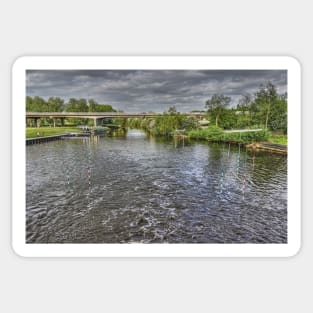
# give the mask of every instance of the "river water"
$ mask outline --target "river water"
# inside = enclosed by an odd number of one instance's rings
[[[176,141],[150,137],[140,130],[130,130],[125,137],[116,138],[110,137],[73,138],[41,144],[26,146],[26,243],[222,243],[287,243],[287,157],[283,155],[248,151],[243,146],[224,144],[209,144],[205,142]]]

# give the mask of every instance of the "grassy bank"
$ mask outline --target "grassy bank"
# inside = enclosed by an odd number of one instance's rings
[[[77,132],[82,132],[84,131],[79,128],[75,127],[54,127],[56,128],[50,127],[42,127],[38,128],[26,128],[26,139],[40,137],[45,137],[50,136],[59,135],[70,132],[74,132],[79,133]]]
[[[285,145],[288,145],[288,139],[287,135],[273,135],[269,137],[268,141],[273,143]]]
[[[193,139],[199,139],[206,140],[214,142],[238,142],[247,143],[263,141],[268,141],[271,135],[269,131],[264,130],[238,133],[240,132],[225,132],[219,127],[212,126],[205,129],[193,130],[188,132],[188,136]]]

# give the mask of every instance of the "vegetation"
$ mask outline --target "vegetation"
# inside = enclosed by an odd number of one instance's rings
[[[41,97],[36,96],[34,97],[26,96],[26,112],[60,112],[64,111],[69,112],[115,112],[117,111],[111,107],[113,106],[106,104],[98,104],[95,100],[91,99],[87,101],[88,100],[81,98],[82,99],[70,98],[67,103],[62,99],[58,97],[51,97],[47,100]]]
[[[170,107],[170,109],[161,116],[158,116],[155,120],[151,133],[154,135],[171,136],[177,130],[181,130],[188,131],[197,127],[196,121],[193,117],[189,117],[185,114],[181,114],[176,111],[175,107]]]
[[[246,143],[260,141],[266,141],[270,138],[271,134],[269,131],[265,130],[246,132],[226,132],[222,129],[218,127],[214,126],[210,126],[209,128],[197,130],[193,130],[188,133],[189,137],[193,139],[199,139],[211,141],[216,142],[241,142]]]
[[[102,121],[102,126],[108,126],[115,129],[138,128],[142,129],[156,136],[172,136],[178,131],[182,131],[195,139],[202,139],[213,141],[245,142],[262,141],[268,140],[275,143],[287,144],[287,94],[278,94],[276,87],[270,82],[265,85],[261,85],[258,91],[252,96],[248,94],[243,95],[235,107],[229,108],[232,102],[231,98],[222,94],[215,94],[205,102],[205,105],[211,125],[216,125],[208,128],[201,128],[195,118],[182,113],[177,112],[175,107],[170,107],[168,111],[151,119],[117,119],[107,118]],[[111,105],[103,104],[99,104],[91,98],[90,100],[70,98],[66,104],[63,99],[56,97],[50,97],[47,101],[40,97],[26,97],[26,110],[31,111],[42,112],[46,111],[53,112],[117,112]],[[65,125],[77,125],[86,124],[93,125],[93,120],[74,118],[70,118],[65,121]],[[224,130],[235,129],[252,129],[259,128],[264,130],[255,132],[224,132]],[[41,125],[52,125],[53,121],[48,118],[40,119]],[[36,127],[32,136],[38,132]],[[47,133],[52,134],[53,130],[50,129]],[[271,132],[280,134],[274,136]],[[62,131],[61,127],[56,131]]]
[[[218,120],[220,116],[224,111],[225,113],[226,108],[230,105],[231,99],[230,97],[227,97],[221,94],[214,94],[211,99],[207,100],[205,105],[208,109],[208,111],[212,117],[213,118],[215,119],[215,125],[217,128],[218,124]]]
[[[40,128],[26,128],[26,138],[46,137],[49,136],[59,135],[71,132],[79,133],[77,132],[83,132],[83,130],[79,128],[75,127],[55,127],[57,128],[49,127],[42,127]]]
[[[188,132],[188,136],[193,139],[207,140],[216,141],[221,141],[223,137],[223,131],[220,127],[214,126],[210,126],[210,127],[202,129],[192,130]]]
[[[168,111],[163,113],[163,115],[158,115],[155,119],[151,120],[147,119],[133,119],[129,120],[127,126],[131,128],[140,128],[145,130],[154,135],[159,136],[172,136],[175,131],[179,130],[188,131],[194,129],[198,127],[196,119],[185,114],[177,112],[175,107],[170,107]]]
[[[269,137],[268,141],[274,143],[279,144],[286,145],[288,144],[288,140],[287,135],[273,135]]]
[[[33,97],[27,96],[26,99],[26,111],[29,112],[62,112],[64,108],[64,100],[58,97],[50,97],[47,101],[42,98],[37,96]]]
[[[285,134],[287,134],[287,94],[278,94],[276,87],[270,82],[268,84],[260,86],[259,90],[252,96],[248,94],[243,95],[236,106],[232,108],[228,108],[228,104],[229,98],[221,95],[214,95],[211,99],[206,102],[211,123],[224,129],[262,128],[272,131],[281,131]]]
[[[105,104],[98,104],[94,99],[87,100],[82,98],[80,99],[70,98],[67,103],[62,99],[58,97],[51,97],[47,100],[37,96],[33,97],[27,96],[26,99],[26,111],[29,112],[87,112],[117,112],[111,105]],[[93,121],[91,120],[79,118],[68,118],[65,123],[68,125],[93,125]],[[53,123],[52,119],[48,118],[40,118],[40,125],[46,125],[44,126],[52,125]],[[108,124],[113,123],[111,119],[103,120],[104,124]],[[27,126],[33,126],[29,120]]]

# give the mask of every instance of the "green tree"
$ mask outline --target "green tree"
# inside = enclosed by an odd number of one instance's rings
[[[48,111],[51,112],[62,112],[64,107],[64,100],[58,97],[50,97],[47,102]]]
[[[270,82],[265,85],[261,85],[259,90],[256,92],[255,97],[250,106],[250,112],[252,123],[255,125],[262,125],[265,129],[276,130],[283,130],[286,134],[287,130],[287,94],[279,95],[275,86]]]
[[[89,106],[89,112],[96,112],[96,106],[98,105],[96,101],[92,99],[91,98],[88,102]]]
[[[235,115],[236,113],[236,127],[239,128],[245,128],[252,125],[251,108],[251,106],[253,102],[253,98],[250,94],[246,94],[241,97],[241,98],[236,108]]]
[[[27,96],[26,99],[26,110],[29,112],[48,112],[48,108],[47,103],[43,98],[37,96],[33,97]]]
[[[257,110],[257,116],[263,120],[264,125],[265,129],[268,129],[268,127],[271,111],[275,104],[276,104],[278,97],[277,90],[275,86],[270,82],[269,82],[265,85],[261,85],[259,91],[256,93],[254,102],[256,106]]]
[[[170,108],[169,106],[168,113],[170,115],[176,115],[177,113],[176,107],[175,106],[171,106]]]
[[[87,112],[89,111],[89,107],[88,107],[86,99],[80,99],[70,98],[68,102],[65,106],[65,110],[68,112]]]
[[[175,107],[170,107],[168,111],[163,113],[163,115],[157,116],[153,124],[152,133],[156,135],[160,135],[167,136],[173,135],[175,130],[183,130],[188,131],[197,128],[196,118],[189,117],[185,114],[178,113]]]
[[[286,94],[284,95],[279,95],[276,99],[274,105],[272,106],[269,120],[268,124],[270,129],[273,130],[281,130],[285,133],[287,133],[287,118],[288,120],[287,113],[287,96]]]
[[[70,98],[68,102],[65,106],[65,111],[70,112],[88,112],[89,110],[86,99],[80,99]],[[70,124],[78,125],[82,124],[86,124],[88,123],[88,119],[76,118],[70,118],[68,119],[67,119]]]
[[[105,104],[98,104],[95,100],[91,99],[89,101],[89,112],[116,112],[116,111],[111,105]]]
[[[29,96],[27,96],[26,99],[26,110],[27,112],[31,112],[33,107],[33,98]]]
[[[209,114],[215,119],[215,123],[217,127],[218,125],[218,121],[224,109],[225,109],[230,105],[231,99],[230,97],[225,96],[221,94],[214,94],[211,99],[207,100],[205,104],[205,105],[208,109]]]

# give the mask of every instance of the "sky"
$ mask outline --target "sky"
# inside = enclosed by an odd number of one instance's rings
[[[166,112],[170,106],[175,106],[178,112],[186,112],[205,109],[205,102],[215,94],[223,94],[232,98],[231,106],[235,106],[243,95],[248,94],[254,95],[261,85],[271,81],[277,87],[278,93],[285,93],[287,89],[287,70],[281,70],[26,70],[26,96],[39,96],[47,99],[51,97],[61,97],[66,101],[70,98],[78,98],[93,99],[101,104],[111,104],[115,109],[130,113],[149,112]]]

